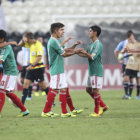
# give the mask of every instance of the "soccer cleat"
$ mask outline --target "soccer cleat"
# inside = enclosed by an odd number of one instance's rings
[[[70,113],[74,115],[79,114],[83,112],[83,109],[75,109]]]
[[[93,117],[100,117],[100,115],[96,113],[92,113],[88,116]]]
[[[76,117],[76,115],[69,113],[63,114],[62,112],[61,116],[62,118],[75,117]]]
[[[27,97],[26,100],[32,100],[32,97]]]
[[[47,113],[42,112],[41,115],[41,117],[53,117],[51,118],[59,116],[59,114],[53,113],[52,111]]]
[[[34,92],[35,97],[36,96],[39,96],[39,92]]]
[[[129,94],[128,99],[132,99],[132,96],[130,95]]]
[[[129,99],[129,96],[128,95],[125,95],[121,98],[125,100]]]
[[[103,107],[101,107],[99,113],[99,115],[102,115],[105,111],[109,110],[109,107],[107,106]]]
[[[27,110],[25,112],[21,112],[18,116],[17,114],[17,117],[23,117],[29,115],[30,112]]]
[[[136,96],[136,100],[139,100],[140,98],[139,96]]]
[[[42,93],[42,96],[45,96],[46,94],[46,92],[44,90]]]

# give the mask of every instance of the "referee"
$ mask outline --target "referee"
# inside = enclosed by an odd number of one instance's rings
[[[26,67],[27,71],[24,82],[23,87],[22,99],[22,103],[24,104],[28,93],[28,91],[30,84],[34,82],[35,81],[37,81],[38,82],[40,87],[47,93],[45,94],[48,94],[49,88],[47,88],[46,83],[44,79],[45,65],[44,66],[42,58],[43,54],[43,47],[41,43],[39,41],[35,40],[33,34],[30,32],[28,32],[24,34],[22,39],[19,43],[18,46],[23,47],[30,48],[30,64],[27,68]]]

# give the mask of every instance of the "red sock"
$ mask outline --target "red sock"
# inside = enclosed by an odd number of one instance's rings
[[[70,111],[73,111],[75,108],[73,105],[72,99],[69,93],[69,88],[67,88],[66,95],[66,97],[67,103],[70,109]]]
[[[100,94],[95,94],[94,97],[95,106],[94,111],[95,113],[99,114],[100,101]]]
[[[5,102],[5,93],[1,92],[4,90],[1,91],[0,89],[0,114],[1,112]]]
[[[13,93],[7,93],[6,96],[8,96],[16,106],[20,108],[23,113],[24,111],[25,113],[26,109],[20,99]]]
[[[101,98],[101,94],[99,98],[100,102],[100,106],[102,107],[105,107],[106,105]],[[94,99],[95,94],[91,93],[90,96]]]
[[[48,94],[47,99],[43,112],[46,113],[50,112],[51,110],[52,105],[54,101],[55,97],[58,93],[58,91],[51,89],[50,89]]]
[[[106,105],[101,98],[101,96],[99,97],[100,101],[100,105],[101,107],[105,107]]]
[[[66,95],[66,91],[61,91],[61,93],[59,95],[59,100],[61,105],[62,113],[65,114],[67,113],[67,109],[66,108],[67,104]]]

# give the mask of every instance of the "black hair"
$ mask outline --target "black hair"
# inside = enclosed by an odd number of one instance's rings
[[[33,33],[29,32],[27,32],[23,35],[27,38],[30,39],[34,39],[34,37]]]
[[[127,38],[130,38],[131,35],[134,35],[133,31],[130,30],[126,32],[128,33],[126,34]]]
[[[5,41],[6,38],[6,31],[2,30],[0,30],[0,36],[1,40],[3,37]]]
[[[64,24],[57,22],[59,23],[55,23],[51,24],[51,28],[50,29],[51,33],[54,33],[54,31],[59,29],[60,28],[64,27]]]
[[[98,38],[101,32],[101,28],[99,26],[95,25],[90,27],[94,32],[97,32],[97,36]]]

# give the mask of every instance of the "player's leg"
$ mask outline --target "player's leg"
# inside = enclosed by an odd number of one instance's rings
[[[25,107],[21,101],[20,98],[16,97],[18,96],[16,95],[12,92],[8,92],[7,90],[6,95],[6,96],[10,98],[13,103],[21,110],[21,114],[17,116],[20,117],[25,116],[29,114],[29,112]]]
[[[32,85],[33,87],[32,83],[29,87],[28,92],[28,98],[27,96],[26,100],[31,100],[32,98]]]
[[[129,98],[131,99],[134,86],[133,81],[133,77],[130,77],[129,92]]]
[[[67,88],[66,91],[66,97],[67,103],[70,109],[70,111],[73,111],[75,108],[73,104],[72,99],[69,92],[69,88]]]
[[[8,75],[4,75],[2,79],[2,82],[0,83],[4,83],[0,85],[0,88],[4,90],[5,90],[6,94],[6,96],[7,96],[12,100],[15,105],[21,109],[22,113],[24,113],[22,112],[26,113],[21,115],[24,116],[28,114],[29,114],[29,110],[28,112],[27,110],[24,106],[21,101],[14,93],[10,92],[11,91],[14,89],[16,82],[17,76]]]
[[[46,102],[44,109],[41,116],[44,117],[53,117],[54,115],[55,114],[51,115],[52,114],[51,109],[53,103],[55,99],[55,97],[58,93],[59,91],[57,87],[56,89],[57,85],[56,87],[57,83],[57,75],[53,75],[55,76],[51,76],[50,85],[50,87]]]
[[[136,100],[139,99],[140,99],[139,95],[140,93],[140,77],[138,77],[136,78],[137,84],[137,89]]]
[[[129,83],[130,79],[129,81],[129,75],[125,75],[123,78],[123,85],[125,94],[122,99],[128,99],[128,93],[129,85],[130,81]]]
[[[106,110],[104,109],[109,109],[106,105],[101,98],[100,89],[102,89],[103,81],[103,77],[91,76],[90,79],[91,84],[92,88],[92,97],[94,100],[95,108],[94,109],[94,113],[89,116],[97,117],[101,114],[103,114],[103,108],[105,112]],[[99,108],[101,105],[101,109],[99,113]]]
[[[24,79],[24,83],[23,87],[22,98],[21,100],[23,104],[25,103],[28,93],[29,86],[31,85],[32,81],[28,79]]]
[[[47,95],[48,95],[49,89],[50,88],[46,86],[46,82],[44,80],[40,82],[39,81],[39,85],[41,88],[46,94]]]
[[[26,71],[26,75],[25,75],[23,87],[22,98],[21,100],[24,105],[25,102],[28,94],[29,86],[32,85],[30,84],[34,82],[34,74],[35,74],[34,70],[28,70],[30,71]]]
[[[5,91],[6,90],[0,89],[0,115],[3,108],[5,101]]]
[[[58,114],[52,113],[51,109],[53,102],[54,104],[55,97],[58,93],[60,91],[53,89],[50,88],[47,98],[44,109],[41,115],[43,117],[53,117],[58,116]]]

